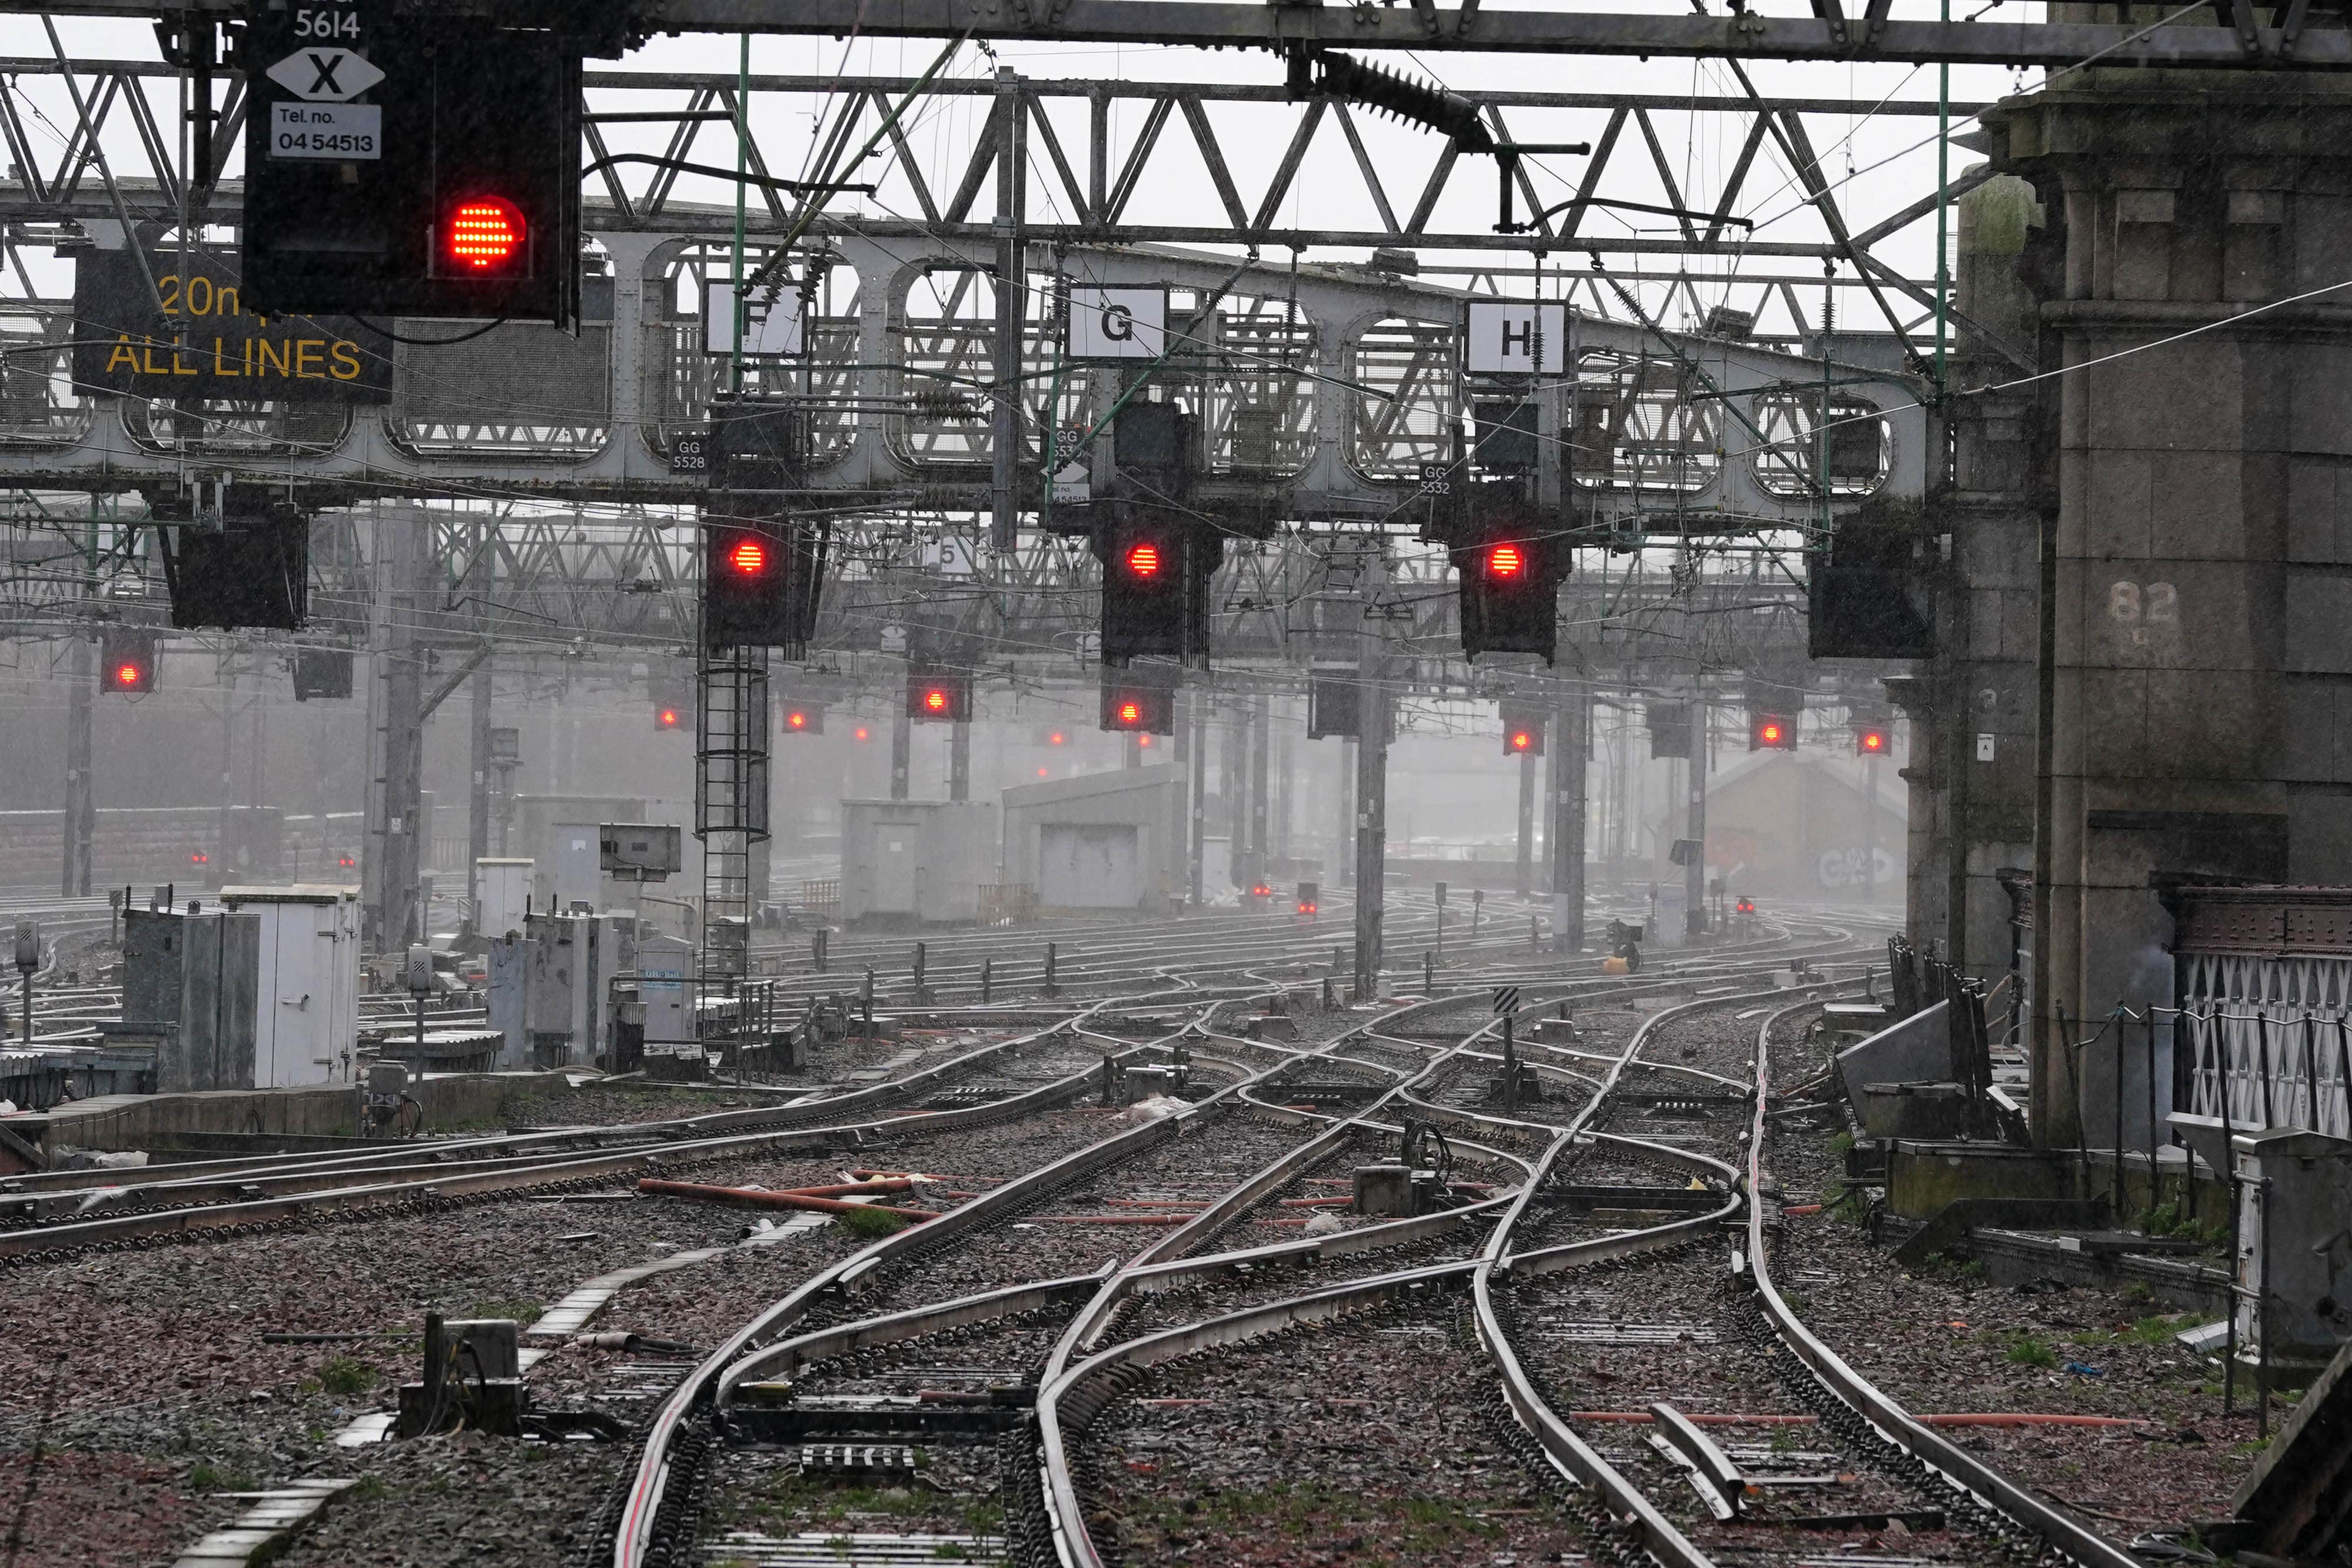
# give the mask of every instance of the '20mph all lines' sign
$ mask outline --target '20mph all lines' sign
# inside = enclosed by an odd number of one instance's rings
[[[148,397],[236,397],[376,404],[392,400],[392,342],[343,316],[260,318],[243,308],[235,253],[192,254],[184,271],[175,247],[148,253],[154,289],[130,249],[84,251],[77,258],[73,375],[81,386]]]

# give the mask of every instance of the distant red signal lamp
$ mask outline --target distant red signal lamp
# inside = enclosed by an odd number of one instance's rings
[[[859,742],[865,742],[870,739],[870,731],[866,727],[861,726],[855,730],[853,738]]]
[[[348,868],[354,867],[356,863],[354,857],[345,855],[339,858],[338,864],[340,868]]]
[[[796,731],[803,730],[807,727],[808,718],[804,711],[794,710],[787,713],[786,723],[788,728]]]
[[[934,687],[926,689],[922,696],[922,702],[925,709],[933,713],[944,713],[948,710],[950,700],[949,694],[944,689]]]
[[[1161,553],[1157,544],[1144,541],[1129,547],[1125,557],[1125,564],[1130,574],[1140,578],[1151,578],[1159,574],[1163,564]]]
[[[1118,710],[1118,718],[1121,723],[1133,724],[1139,722],[1142,717],[1142,711],[1140,704],[1131,700],[1121,703]]]
[[[123,688],[136,688],[142,683],[144,672],[136,663],[124,662],[115,671],[117,683]]]
[[[1490,548],[1486,561],[1488,575],[1497,579],[1509,580],[1518,578],[1528,570],[1527,554],[1519,545],[1512,543],[1500,543]]]
[[[199,851],[191,853],[190,863],[194,865],[205,865],[209,864],[210,858],[208,854]]]
[[[1759,737],[1767,745],[1777,745],[1782,740],[1784,733],[1783,726],[1776,722],[1767,722],[1759,728]]]
[[[1523,730],[1516,730],[1509,735],[1509,745],[1514,752],[1526,752],[1532,750],[1534,740],[1533,735],[1529,731]]]
[[[656,716],[657,728],[665,731],[677,729],[680,722],[679,711],[675,708],[666,706],[657,710]]]
[[[447,261],[465,274],[482,276],[512,272],[524,256],[528,227],[521,213],[514,204],[497,196],[478,196],[461,202],[450,212],[445,247]]]
[[[747,537],[736,542],[729,551],[727,560],[731,568],[744,576],[757,576],[766,570],[768,560],[766,548],[761,540]]]
[[[1858,732],[1856,739],[1858,753],[1868,755],[1884,753],[1887,746],[1887,735],[1881,730],[1864,730]]]
[[[1049,744],[1058,746],[1066,743],[1066,736],[1062,731],[1056,731],[1050,734]]]

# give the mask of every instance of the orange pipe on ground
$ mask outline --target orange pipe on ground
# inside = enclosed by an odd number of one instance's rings
[[[754,1190],[646,1178],[637,1183],[637,1191],[651,1195],[670,1195],[738,1207],[788,1209],[834,1213],[865,1212],[875,1206],[793,1193]],[[941,1216],[935,1211],[891,1207],[884,1211],[911,1221],[924,1221]]]
[[[1061,1215],[1031,1216],[1032,1222],[1085,1225],[1181,1225],[1196,1216],[1192,1214],[1154,1215]]]
[[[906,1177],[890,1177],[864,1180],[848,1183],[775,1190],[790,1195],[807,1197],[844,1197],[858,1195],[880,1195],[910,1192],[926,1184]]]

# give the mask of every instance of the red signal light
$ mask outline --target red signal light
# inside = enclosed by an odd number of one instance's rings
[[[143,671],[137,664],[126,662],[121,665],[116,671],[117,685],[127,688],[135,688],[142,682]]]
[[[767,563],[767,553],[763,544],[758,539],[747,537],[738,542],[728,552],[727,560],[731,568],[744,576],[756,576],[765,570]]]
[[[521,213],[513,204],[499,197],[478,197],[460,203],[450,215],[446,243],[447,260],[469,273],[487,274],[509,270],[523,252],[527,230]]]
[[[1138,745],[1142,748],[1149,748],[1152,742],[1152,735],[1147,732],[1138,736]]]
[[[1051,733],[1049,743],[1057,746],[1066,743],[1066,738],[1063,732],[1057,731]]]
[[[786,722],[788,728],[796,731],[805,729],[808,721],[806,712],[793,710],[787,714]]]
[[[205,853],[200,851],[190,854],[190,863],[196,865],[205,865],[209,863],[210,857]]]
[[[1781,724],[1768,721],[1759,728],[1759,739],[1768,745],[1778,745],[1781,740],[1784,732]]]
[[[1518,545],[1511,543],[1501,543],[1490,548],[1486,561],[1488,574],[1492,577],[1502,579],[1516,578],[1524,573],[1527,567],[1526,554]]]
[[[355,866],[355,858],[346,855],[339,858],[338,863],[339,867],[348,868]]]
[[[1132,724],[1140,721],[1141,710],[1139,704],[1130,700],[1121,703],[1118,710],[1118,717],[1121,722]]]
[[[870,737],[870,732],[867,728],[860,726],[854,732],[854,740],[860,742],[867,741]]]
[[[1884,752],[1886,747],[1887,738],[1882,731],[1867,730],[1857,734],[1857,750],[1864,754],[1875,754]]]
[[[1312,902],[1299,902],[1297,907],[1297,912],[1303,914],[1314,914],[1318,912],[1318,906]]]
[[[922,701],[926,710],[934,713],[941,713],[948,710],[950,700],[949,695],[944,689],[936,687],[927,689],[923,694]]]
[[[1525,752],[1532,748],[1533,737],[1528,731],[1514,731],[1509,737],[1509,742],[1513,750]]]
[[[665,707],[657,710],[656,717],[657,727],[665,730],[677,728],[679,721],[679,716],[677,709]]]
[[[1162,565],[1160,553],[1156,544],[1149,542],[1138,542],[1128,551],[1125,560],[1128,570],[1135,576],[1146,578],[1156,576]]]

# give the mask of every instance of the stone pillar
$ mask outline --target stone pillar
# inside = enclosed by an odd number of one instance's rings
[[[2041,243],[2044,212],[2027,181],[1999,174],[1958,199],[1955,308],[1965,322],[1954,340],[1949,381],[1958,395],[1929,426],[1949,431],[1949,473],[1931,472],[1928,532],[1948,542],[1948,558],[1937,572],[1936,653],[1915,676],[1886,680],[1886,690],[1911,721],[1911,752],[1901,775],[1910,791],[1906,930],[1916,947],[1950,956],[1971,974],[1990,980],[2010,967],[2009,898],[1997,878],[2032,865],[2035,787],[2036,663],[2040,637],[2040,542],[2045,503],[2055,500],[2035,473],[2036,389],[1974,392],[2028,374],[2000,348],[2032,357],[2040,334],[2037,300],[2020,270]]]
[[[2039,270],[2042,366],[2063,373],[2033,387],[2051,435],[2034,478],[2054,498],[2042,531],[2032,1108],[2036,1138],[2048,1146],[2074,1142],[2082,1104],[2113,1093],[2095,1050],[2071,1072],[2067,1044],[2092,1036],[2114,1007],[2170,1004],[2176,994],[2160,886],[2219,879],[2324,884],[2352,882],[2352,819],[2344,796],[2352,734],[2352,488],[2342,473],[2352,435],[2352,91],[2330,79],[2204,75],[2187,85],[2149,71],[2104,78],[2011,101],[1985,115],[2002,166],[2032,181],[2044,205],[2048,265]]]

